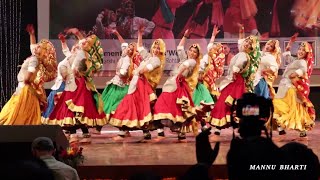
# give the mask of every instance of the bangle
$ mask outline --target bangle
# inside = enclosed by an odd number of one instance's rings
[[[184,35],[183,37],[184,37],[188,39],[189,37]]]

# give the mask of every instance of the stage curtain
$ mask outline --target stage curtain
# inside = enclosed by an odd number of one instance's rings
[[[0,0],[0,71],[0,107],[1,109],[9,99],[14,91],[17,85],[17,79],[16,77],[18,73],[20,68],[18,66],[22,64],[24,59],[31,55],[30,51],[29,42],[29,35],[25,30],[26,24],[34,24],[36,30],[37,28],[37,0]]]

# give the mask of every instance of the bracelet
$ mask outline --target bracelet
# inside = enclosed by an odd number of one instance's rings
[[[184,35],[182,36],[188,39],[189,37]]]

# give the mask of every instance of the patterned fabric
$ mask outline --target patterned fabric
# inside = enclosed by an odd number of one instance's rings
[[[132,56],[131,58],[130,56],[130,65],[128,71],[128,79],[130,82],[133,76],[133,71],[137,68],[139,67],[141,60],[142,62],[142,57],[137,50],[137,46],[136,43],[130,43],[129,46],[132,45],[134,48],[134,52]]]
[[[203,77],[204,85],[207,87],[211,94],[215,95],[219,95],[218,89],[217,88],[215,84],[216,80],[222,76],[224,71],[225,55],[223,52],[223,48],[222,44],[218,43],[213,46],[214,47],[210,49],[209,54],[210,59],[209,57],[208,65],[205,70],[204,73]]]
[[[55,49],[53,45],[49,40],[45,39],[42,39],[38,44],[37,48],[40,48],[40,51],[37,51],[36,56],[39,62],[38,70],[34,83],[37,84],[41,83],[41,81],[45,82],[49,82],[53,80],[57,77],[57,62],[56,53]],[[44,56],[41,56],[44,52],[45,58],[42,57]]]
[[[277,72],[273,72],[273,71],[269,69],[262,72],[262,76],[263,76],[268,85],[268,86],[270,97],[271,98],[273,99],[274,98],[276,93],[275,92],[274,87],[273,89],[273,84],[278,75],[278,70]],[[281,50],[280,45],[278,40],[270,40],[266,43],[273,43],[275,48],[273,52],[270,53],[276,58],[276,60],[279,68],[281,64]]]
[[[83,49],[88,53],[88,57],[86,62],[85,62],[87,67],[85,72],[85,76],[87,77],[91,77],[92,73],[96,73],[98,71],[102,69],[104,52],[102,48],[101,43],[99,39],[96,35],[92,35],[88,37],[87,36],[86,41],[87,43]]]
[[[80,74],[85,77],[86,81],[86,86],[95,93],[93,95],[96,102],[96,107],[98,108],[98,112],[101,113],[103,112],[103,102],[101,96],[101,95],[97,90],[95,85],[93,81],[93,74],[101,70],[103,65],[103,61],[104,51],[102,48],[101,43],[99,39],[96,35],[92,35],[88,37],[87,37],[85,41],[85,46],[84,44],[83,49],[86,53],[86,59],[80,63]]]
[[[200,46],[199,44],[194,44],[190,46],[189,49],[192,48],[192,47],[197,49],[199,54],[198,55],[197,59],[194,60],[196,60],[196,64],[194,68],[193,69],[192,73],[187,79],[186,77],[186,82],[188,83],[190,90],[190,96],[192,96],[193,92],[197,85],[198,81],[200,61],[201,58],[202,60],[202,56]]]
[[[247,53],[248,59],[247,63],[245,67],[240,73],[245,80],[246,92],[250,92],[253,93],[254,91],[254,86],[253,81],[254,83],[255,74],[259,66],[261,53],[260,52],[260,45],[257,37],[255,36],[250,36],[246,38],[245,41],[248,40],[252,43],[252,48],[254,49],[248,52]]]
[[[150,49],[152,50],[154,46],[154,45],[158,44],[160,48],[160,55],[157,57],[160,59],[161,63],[161,65],[155,69],[150,72],[145,72],[144,75],[152,87],[154,89],[155,89],[160,81],[161,78],[163,73],[164,65],[165,67],[166,57],[165,58],[166,47],[165,42],[161,39],[156,39],[153,43]]]
[[[47,100],[45,90],[43,86],[44,82],[49,82],[53,80],[57,77],[57,62],[56,53],[55,49],[53,45],[50,41],[46,39],[42,39],[38,44],[37,42],[37,49],[35,55],[37,58],[39,62],[39,64],[37,68],[37,73],[34,74],[33,80],[31,84],[32,89],[34,89],[35,94],[38,99],[39,99],[41,110],[44,111],[47,107]]]
[[[313,70],[314,58],[311,45],[307,42],[303,42],[302,44],[301,42],[301,46],[305,48],[305,50],[307,53],[306,57],[307,65],[307,73],[301,77],[298,77],[291,79],[293,85],[296,87],[298,96],[302,101],[308,108],[308,112],[312,118],[315,118],[315,112],[314,107],[312,103],[309,99],[308,97],[310,92],[310,77],[312,73]]]

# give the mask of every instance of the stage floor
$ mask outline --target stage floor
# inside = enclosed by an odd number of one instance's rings
[[[115,173],[112,177],[118,177],[117,173],[120,175],[125,173],[126,169],[132,169],[133,166],[140,167],[162,167],[162,169],[168,176],[176,174],[174,172],[167,172],[164,167],[172,167],[170,168],[185,167],[179,170],[179,173],[183,173],[184,170],[192,165],[196,164],[195,141],[195,137],[192,133],[187,135],[187,142],[178,142],[177,138],[177,134],[172,133],[169,129],[165,129],[166,138],[160,141],[150,140],[144,143],[142,131],[132,131],[131,136],[120,141],[115,141],[111,139],[117,135],[117,129],[112,127],[107,126],[103,128],[101,135],[92,135],[92,143],[80,145],[84,148],[83,152],[85,157],[85,160],[82,166],[79,170],[84,169],[78,173],[83,177],[89,177],[95,171],[103,171],[103,167],[109,167],[110,171],[109,173]],[[304,138],[299,138],[299,132],[295,131],[287,131],[286,136],[279,136],[277,132],[273,130],[273,141],[280,147],[289,142],[293,141],[297,141],[306,145],[313,150],[315,154],[320,155],[320,129],[318,122],[314,129],[308,133],[308,137]],[[220,138],[214,135],[210,135],[210,141],[214,147],[215,141],[221,141],[220,150],[217,159],[215,160],[213,168],[216,173],[212,173],[219,178],[226,178],[226,155],[229,149],[231,138],[232,140],[232,129],[222,130]],[[96,175],[103,177],[106,172],[97,172]],[[157,133],[155,130],[152,134],[153,138],[157,138]],[[81,131],[77,133],[81,136]],[[155,170],[155,168],[150,168],[151,170]],[[91,166],[91,171],[89,170]],[[95,170],[94,168],[99,168]]]

